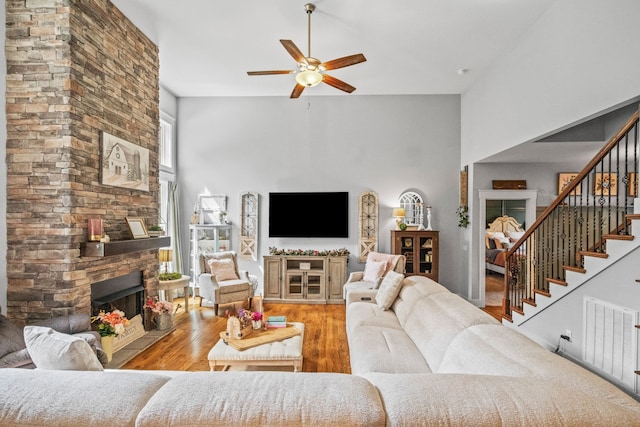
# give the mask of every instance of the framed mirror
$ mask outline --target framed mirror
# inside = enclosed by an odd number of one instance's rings
[[[422,196],[414,192],[405,192],[400,197],[399,202],[399,206],[405,209],[405,218],[404,222],[409,226],[416,225],[422,225],[424,216],[424,202]]]
[[[202,194],[198,196],[198,201],[200,208],[200,224],[223,224],[223,218],[226,213],[226,195],[220,194],[211,195],[209,194]]]

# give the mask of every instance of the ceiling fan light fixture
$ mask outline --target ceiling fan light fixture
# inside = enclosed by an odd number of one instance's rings
[[[296,75],[296,79],[297,83],[303,86],[308,87],[313,87],[319,84],[322,80],[322,74],[316,71],[307,70],[300,72]]]

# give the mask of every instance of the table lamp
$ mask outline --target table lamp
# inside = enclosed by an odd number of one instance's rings
[[[405,209],[400,207],[395,207],[397,208],[393,208],[392,215],[395,219],[396,217],[397,230],[400,230],[400,225],[402,222],[406,214]]]
[[[173,261],[172,260],[172,249],[160,249],[159,252],[159,260],[163,265],[164,263],[164,273],[168,273],[168,263]]]

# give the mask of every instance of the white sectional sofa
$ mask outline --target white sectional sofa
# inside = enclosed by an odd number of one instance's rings
[[[640,403],[613,385],[583,368],[549,351],[517,332],[502,325],[489,315],[430,279],[418,276],[404,278],[402,287],[390,310],[384,311],[375,303],[376,290],[350,291],[347,299],[346,318],[352,374],[365,377],[378,389],[385,408],[386,425],[640,425]]]
[[[95,372],[0,369],[0,426],[113,426],[190,426],[265,425],[282,427],[293,426],[477,426],[514,425],[531,426],[640,425],[640,403],[609,383],[547,350],[500,324],[488,315],[429,279],[413,276],[403,280],[403,286],[391,309],[383,312],[375,303],[376,290],[349,291],[346,310],[352,374],[272,372],[176,372],[115,371]]]

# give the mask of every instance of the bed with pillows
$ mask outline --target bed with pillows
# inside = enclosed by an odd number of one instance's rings
[[[512,217],[506,215],[497,218],[489,225],[485,233],[486,257],[485,255],[486,270],[502,274],[505,272],[505,261],[507,251],[525,234],[521,224]]]

